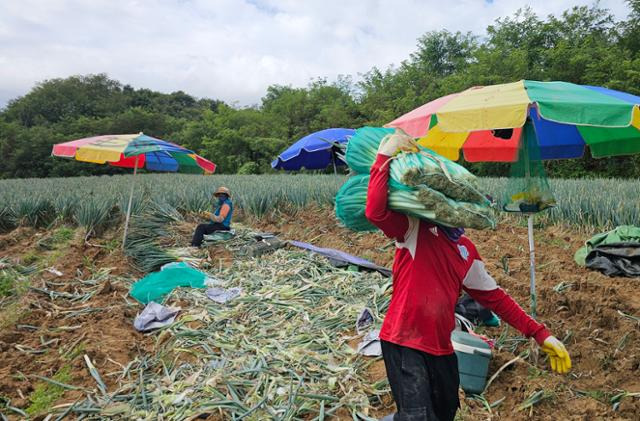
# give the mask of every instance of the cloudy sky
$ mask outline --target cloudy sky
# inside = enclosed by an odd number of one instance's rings
[[[524,0],[137,0],[0,0],[0,107],[4,106],[8,100],[26,94],[38,80],[81,74],[106,72],[110,77],[138,88],[144,87],[165,92],[181,90],[196,96],[221,99],[241,106],[258,103],[270,84],[305,86],[312,78],[323,77],[333,80],[339,74],[356,76],[376,66],[382,68],[401,62],[413,51],[417,38],[426,31],[443,29],[469,31],[479,34],[498,17],[511,15],[530,1]],[[592,0],[536,0],[534,10],[538,15],[558,14],[576,4],[592,4]],[[628,10],[623,0],[601,0],[601,6],[610,9],[621,19],[627,16]]]

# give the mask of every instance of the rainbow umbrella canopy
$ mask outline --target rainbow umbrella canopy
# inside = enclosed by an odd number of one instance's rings
[[[52,155],[58,157],[73,158],[79,161],[103,164],[107,163],[113,166],[129,168],[143,168],[150,171],[196,173],[212,174],[215,170],[215,164],[187,149],[175,144],[140,133],[138,134],[122,134],[95,136],[53,145]]]
[[[626,93],[605,88],[561,82],[543,82],[524,80],[518,82],[473,88],[434,100],[388,123],[385,127],[396,127],[419,139],[419,144],[453,160],[459,160],[461,153],[468,162],[517,162],[520,148],[526,151],[522,155],[527,169],[529,165],[531,146],[534,141],[539,160],[578,158],[584,155],[586,145],[594,158],[640,153],[640,97]],[[535,264],[533,234],[533,214],[529,214],[528,224],[529,244],[530,251],[531,303],[532,313],[535,317],[536,302],[535,285]]]
[[[434,100],[390,122],[385,126],[401,128],[409,134],[420,139],[419,143],[452,160],[459,160],[461,150],[466,161],[473,162],[514,162],[517,158],[523,130],[528,129],[528,137],[535,137],[540,153],[540,158],[544,160],[582,157],[588,145],[593,158],[640,153],[640,97],[626,93],[605,88],[561,82],[542,82],[526,80],[512,83],[473,88]],[[505,133],[496,133],[496,129],[513,129]]]
[[[138,168],[143,168],[150,171],[175,172],[198,174],[212,174],[216,170],[216,165],[190,150],[170,142],[139,133],[140,134],[116,134],[90,137],[53,145],[52,156],[69,158],[73,158],[78,161],[110,165],[118,167],[133,168],[135,177]],[[132,183],[126,216],[122,247],[126,241],[134,188],[134,183]]]

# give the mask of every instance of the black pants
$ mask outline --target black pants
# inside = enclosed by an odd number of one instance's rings
[[[381,340],[382,351],[388,378],[397,408],[394,421],[453,421],[459,405],[458,391],[459,383],[459,375],[456,355],[436,356],[420,351]]]
[[[230,228],[226,226],[221,223],[209,223],[207,224],[199,224],[196,229],[192,239],[191,245],[195,247],[200,247],[203,241],[203,236],[208,235],[216,231],[225,230],[223,231],[228,231]]]

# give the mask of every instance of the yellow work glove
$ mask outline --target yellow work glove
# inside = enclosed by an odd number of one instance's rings
[[[385,136],[381,141],[378,149],[378,153],[389,157],[393,156],[400,151],[414,152],[418,151],[417,145],[414,139],[401,130],[397,129],[395,133]]]
[[[546,338],[540,348],[549,356],[552,370],[558,373],[564,374],[568,373],[571,368],[571,361],[568,353],[563,343],[553,336]]]

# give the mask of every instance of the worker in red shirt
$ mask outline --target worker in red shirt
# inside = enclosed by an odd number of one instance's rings
[[[569,356],[563,344],[542,325],[529,316],[495,281],[487,272],[484,264],[473,243],[463,234],[465,230],[445,227],[389,210],[387,205],[389,169],[389,159],[402,150],[406,151],[415,150],[413,139],[399,131],[382,139],[375,162],[371,169],[365,216],[388,237],[396,240],[396,252],[393,267],[393,289],[392,298],[380,332],[382,351],[388,378],[397,408],[397,414],[384,418],[399,421],[444,421],[453,420],[459,405],[458,393],[459,381],[457,361],[450,338],[455,326],[454,308],[461,289],[528,337],[533,337],[550,358],[552,370],[566,374],[572,366]]]

